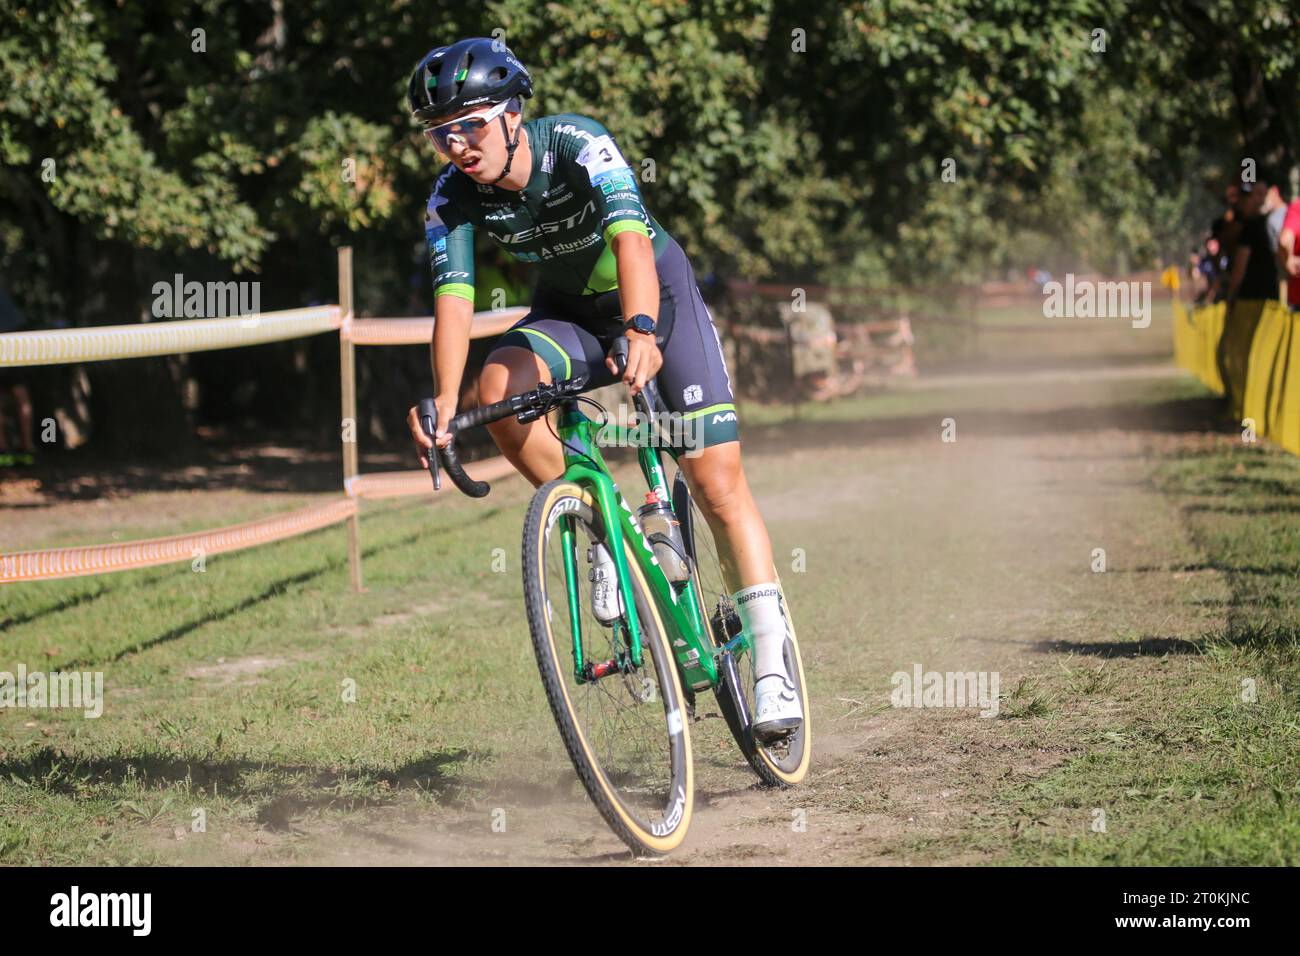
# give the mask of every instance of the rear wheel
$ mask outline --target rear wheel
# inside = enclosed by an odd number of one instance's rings
[[[753,770],[765,783],[776,786],[797,784],[806,776],[811,754],[810,709],[801,657],[791,614],[775,568],[773,572],[779,590],[788,634],[783,648],[786,670],[795,685],[804,717],[800,727],[784,739],[767,745],[755,740],[751,730],[754,717],[754,656],[750,648],[740,648],[735,654],[724,654],[719,662],[720,680],[714,692],[731,732]],[[701,604],[701,613],[709,624],[714,646],[721,647],[741,632],[741,625],[726,584],[712,531],[692,497],[683,472],[679,470],[674,481],[673,506],[681,525],[685,546],[691,559],[694,589]]]
[[[528,510],[523,537],[523,579],[528,618],[539,669],[558,728],[581,781],[607,823],[635,853],[664,854],[679,845],[688,829],[693,803],[693,772],[685,699],[663,623],[629,546],[624,543],[641,635],[642,665],[632,664],[626,615],[611,624],[601,623],[592,611],[586,549],[606,538],[600,514],[588,489],[560,478],[539,487]],[[580,636],[575,646],[574,625]]]

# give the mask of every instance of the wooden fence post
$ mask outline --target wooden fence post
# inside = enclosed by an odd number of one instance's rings
[[[351,336],[352,321],[354,317],[352,251],[350,245],[338,249],[339,304],[342,322],[340,330],[340,360],[342,415],[341,430],[343,440],[342,451],[344,487],[346,492],[351,492],[354,479],[358,473],[358,446],[359,430],[356,407],[355,349]],[[359,519],[360,513],[358,498],[358,508],[348,520],[348,541],[350,573],[354,591],[360,592],[364,589],[361,564]]]

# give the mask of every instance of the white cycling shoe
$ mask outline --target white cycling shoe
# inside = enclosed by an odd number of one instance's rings
[[[616,568],[613,558],[603,544],[594,543],[587,551],[587,557],[591,565],[588,576],[591,585],[591,610],[596,619],[605,625],[614,624],[623,614],[623,604],[617,583]]]
[[[777,742],[793,734],[803,723],[803,715],[798,693],[794,685],[783,675],[769,674],[757,679],[755,687],[755,717],[752,729],[754,737],[761,743],[767,744]]]

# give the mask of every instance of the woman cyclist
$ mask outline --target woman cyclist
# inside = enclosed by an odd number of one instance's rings
[[[780,739],[798,728],[804,718],[782,656],[786,627],[768,534],[747,484],[742,465],[734,398],[719,339],[684,251],[645,209],[633,173],[607,129],[589,117],[568,113],[523,121],[522,100],[532,96],[531,74],[499,40],[473,38],[433,49],[418,62],[409,81],[408,100],[413,116],[448,165],[438,176],[426,209],[426,232],[434,284],[435,320],[432,347],[438,417],[435,441],[441,448],[451,440],[445,428],[455,414],[468,349],[474,306],[474,233],[481,230],[518,260],[534,263],[541,273],[528,315],[497,340],[478,381],[480,402],[489,404],[544,383],[587,373],[593,386],[616,382],[616,367],[607,353],[620,335],[630,343],[623,380],[634,394],[654,379],[662,400],[696,438],[692,453],[678,458],[693,495],[713,532],[727,585],[755,651],[755,736],[765,743]],[[503,455],[536,487],[563,474],[562,448],[543,420],[524,424],[508,418],[487,426]],[[590,550],[593,614],[606,623],[619,615],[612,559],[600,545]],[[407,421],[422,458],[432,445],[412,407]]]

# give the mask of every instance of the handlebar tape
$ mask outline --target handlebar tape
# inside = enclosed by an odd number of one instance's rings
[[[456,415],[446,427],[452,435],[452,441],[446,446],[438,449],[444,467],[456,486],[465,494],[474,498],[484,498],[490,491],[490,483],[472,479],[464,470],[459,461],[455,446],[456,436],[463,430],[503,419],[516,413],[520,402],[515,398],[508,398],[490,405],[478,407]]]

